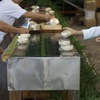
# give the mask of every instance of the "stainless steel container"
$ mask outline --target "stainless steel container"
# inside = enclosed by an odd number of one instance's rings
[[[79,90],[80,88],[80,57],[78,53],[76,52],[68,52],[66,56],[60,56],[60,55],[56,57],[33,57],[17,56],[13,56],[7,60],[7,67],[8,85],[8,90],[11,91],[19,91],[28,90],[26,91],[33,90]],[[69,53],[72,53],[72,55],[69,55]],[[18,53],[17,53],[17,54],[21,55]],[[22,53],[23,55],[23,50]],[[19,52],[21,52],[20,50]]]
[[[80,82],[80,57],[78,56],[74,56],[70,57],[41,57],[43,58],[37,57],[13,57],[9,59],[8,58],[7,65],[8,83],[8,89],[9,91],[14,90],[79,90]]]

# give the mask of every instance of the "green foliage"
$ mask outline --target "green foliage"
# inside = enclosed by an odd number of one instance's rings
[[[80,44],[80,43],[76,38],[72,36],[73,37],[70,37],[71,42],[73,43],[79,53],[81,57],[81,69],[80,73],[81,71],[80,75],[81,79],[80,77],[80,100],[95,100],[96,97],[100,97],[100,94],[96,91],[95,86],[96,82],[99,82],[99,78],[96,72],[95,71],[94,66],[89,64],[86,59],[86,57],[83,52],[83,51],[85,47],[85,46]]]
[[[45,57],[46,56],[45,51],[45,36],[43,35],[41,35],[41,57]]]
[[[43,7],[48,7],[46,6],[51,5],[51,2],[49,0],[37,0],[37,5],[41,5]]]
[[[36,4],[36,0],[24,0],[19,4],[24,5],[31,5]]]

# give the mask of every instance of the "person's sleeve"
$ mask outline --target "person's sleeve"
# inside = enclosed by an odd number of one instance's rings
[[[8,7],[7,11],[8,9],[8,14],[13,17],[17,18],[17,19],[21,17],[26,11],[27,10],[22,9],[18,4],[12,3],[11,2],[10,7]]]
[[[95,37],[100,36],[100,26],[96,27],[90,27],[92,28],[82,30],[84,38],[84,40],[89,39]]]

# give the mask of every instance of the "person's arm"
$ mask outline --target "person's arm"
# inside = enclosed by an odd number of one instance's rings
[[[65,30],[63,31],[71,31],[71,35],[83,35],[83,31],[81,30],[77,30],[67,27],[62,28]]]
[[[20,34],[25,33],[29,33],[29,30],[26,29],[21,27],[22,28],[17,28],[7,24],[7,23],[0,21],[0,31],[6,32],[9,33],[19,33]]]
[[[67,31],[67,30],[71,31],[72,34],[70,35],[83,35],[84,40],[90,39],[94,37],[100,36],[100,26],[94,26],[96,27],[92,27],[88,29],[78,30],[77,30],[67,27],[63,28]]]
[[[92,28],[82,30],[82,31],[84,34],[84,40],[89,39],[100,36],[100,26],[96,26],[94,27],[90,27]]]
[[[52,17],[49,15],[41,14],[30,12],[26,12],[22,15],[27,18],[31,18],[33,20],[37,22],[41,21],[45,22],[50,20]]]

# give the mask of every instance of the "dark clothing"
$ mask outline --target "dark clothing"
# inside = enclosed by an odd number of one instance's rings
[[[7,64],[3,62],[2,63],[1,57],[1,53],[0,56],[0,100],[8,100],[9,98],[9,96],[7,86]],[[4,39],[0,44],[3,49],[6,49],[7,47],[11,41],[11,40],[9,35],[8,35],[4,37]]]
[[[18,19],[16,19],[13,25],[14,27],[18,27],[23,25],[25,23],[26,19],[26,18],[22,16]]]

